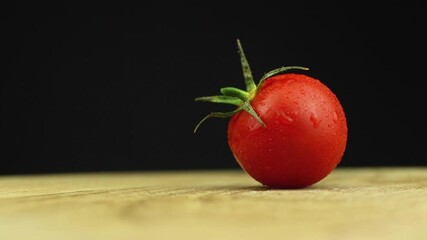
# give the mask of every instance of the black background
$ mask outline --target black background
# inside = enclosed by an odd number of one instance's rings
[[[84,171],[238,168],[227,145],[227,119],[208,120],[195,135],[192,130],[202,117],[213,110],[223,110],[228,107],[206,103],[197,103],[192,100],[198,96],[217,94],[220,87],[229,86],[244,87],[236,45],[237,37],[241,40],[256,80],[268,71],[285,65],[298,65],[310,67],[308,74],[319,79],[337,94],[345,110],[349,129],[348,145],[340,166],[415,166],[426,165],[425,149],[426,141],[425,94],[427,90],[425,73],[426,9],[422,2],[415,5],[407,1],[388,1],[381,5],[361,5],[339,1],[292,1],[288,2],[244,1],[222,4],[188,2],[170,3],[141,1],[133,5],[116,4],[80,5],[58,3],[54,5],[26,4],[2,7],[2,34],[6,73],[3,83],[3,148],[0,169],[0,174]]]

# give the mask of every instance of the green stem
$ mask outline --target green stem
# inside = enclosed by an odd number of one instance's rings
[[[201,97],[196,98],[195,101],[201,101],[208,102],[230,104],[238,107],[234,111],[226,112],[213,112],[204,117],[197,125],[194,130],[195,133],[203,122],[210,118],[216,117],[219,118],[225,118],[230,117],[237,113],[241,111],[245,111],[258,121],[263,127],[266,127],[265,123],[261,119],[253,108],[251,102],[262,85],[264,81],[273,76],[292,69],[308,70],[308,68],[297,66],[292,66],[282,67],[271,71],[265,74],[261,79],[257,85],[255,84],[249,64],[246,58],[242,47],[239,39],[237,39],[238,48],[246,87],[246,91],[233,87],[226,87],[219,89],[222,95]]]
[[[243,109],[244,110],[257,120],[263,127],[266,127],[265,123],[264,123],[255,111],[249,102],[244,102]]]
[[[276,69],[272,70],[265,74],[264,75],[259,82],[257,88],[259,89],[261,85],[262,85],[265,80],[273,76],[286,71],[293,69],[305,70],[309,70],[309,68],[298,66],[285,66],[287,67],[283,67]]]
[[[222,103],[229,104],[233,105],[240,106],[244,103],[243,102],[241,99],[235,97],[229,96],[224,96],[218,95],[220,96],[211,96],[199,97],[194,100],[196,101],[200,101],[218,103]]]
[[[230,112],[213,112],[204,117],[196,126],[194,130],[194,133],[196,133],[196,132],[202,123],[208,119],[211,118],[215,117],[220,118],[226,118],[230,117],[235,114],[241,111],[243,109],[240,107],[235,110]]]
[[[247,101],[249,98],[249,93],[240,89],[233,87],[223,87],[225,88],[221,88],[220,91],[223,95],[227,96],[234,97],[241,99],[243,101]]]
[[[246,58],[242,47],[239,39],[237,39],[237,41],[239,52],[242,68],[243,73],[245,81],[246,87],[247,92],[251,94],[256,91],[256,85],[254,81],[250,67],[248,62]]]

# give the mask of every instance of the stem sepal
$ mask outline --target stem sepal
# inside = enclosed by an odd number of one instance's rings
[[[259,116],[253,108],[251,104],[252,99],[254,98],[257,92],[261,87],[265,80],[273,76],[284,72],[290,70],[295,69],[304,70],[308,70],[308,68],[299,66],[286,66],[270,71],[263,76],[260,80],[258,84],[259,85],[255,84],[249,64],[246,58],[241,44],[239,39],[237,39],[238,50],[246,87],[246,91],[238,88],[232,87],[226,87],[219,89],[222,95],[210,96],[201,97],[195,98],[195,101],[202,101],[207,102],[229,104],[237,106],[235,110],[228,112],[213,112],[204,117],[195,127],[194,132],[196,132],[200,125],[208,119],[213,117],[220,118],[228,118],[241,111],[245,111],[257,120],[263,127],[267,127]]]

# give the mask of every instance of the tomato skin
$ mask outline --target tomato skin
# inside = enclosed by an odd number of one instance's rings
[[[303,188],[319,182],[335,169],[342,159],[347,144],[347,124],[344,111],[337,97],[331,90],[318,80],[302,74],[287,73],[287,74],[276,75],[266,80],[257,92],[251,104],[267,127],[264,127],[244,110],[232,116],[228,126],[228,143],[235,158],[241,167],[252,177],[259,182],[269,187],[286,188]]]

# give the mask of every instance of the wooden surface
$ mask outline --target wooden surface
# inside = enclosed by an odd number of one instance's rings
[[[427,239],[427,168],[375,168],[353,169],[338,168],[332,174],[316,185],[302,190],[274,190],[263,187],[241,171],[203,171],[69,174],[29,176],[0,176],[0,239],[44,239],[195,239],[413,239]]]

